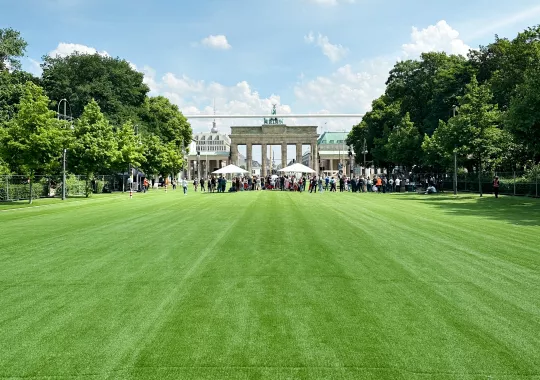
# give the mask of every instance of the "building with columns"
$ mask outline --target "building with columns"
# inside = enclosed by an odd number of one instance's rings
[[[228,134],[219,133],[214,120],[211,132],[202,132],[193,134],[193,139],[188,158],[186,171],[189,180],[196,178],[208,178],[211,173],[227,165],[229,160],[231,142]]]
[[[316,159],[319,163],[319,167],[322,175],[336,176],[339,174],[340,164],[344,175],[349,176],[360,173],[360,167],[355,164],[355,153],[351,146],[350,150],[352,155],[349,157],[349,146],[345,144],[349,132],[325,132],[317,139],[318,151],[318,155]],[[308,151],[302,158],[302,163],[306,165],[311,162],[313,156]]]
[[[262,150],[261,175],[266,176],[270,174],[271,163],[268,158],[270,156],[268,148],[272,146],[280,146],[281,152],[281,162],[287,162],[287,151],[288,145],[296,145],[296,162],[302,162],[302,145],[310,145],[310,151],[313,157],[317,157],[317,141],[318,135],[316,126],[288,126],[284,124],[276,118],[271,119],[265,119],[265,123],[261,126],[232,126],[230,138],[231,143],[231,163],[238,165],[239,161],[238,145],[246,145],[246,169],[249,173],[253,173],[252,168],[253,157],[252,154],[252,149],[254,145],[260,145]],[[312,162],[310,167],[318,172],[318,167],[317,162]]]

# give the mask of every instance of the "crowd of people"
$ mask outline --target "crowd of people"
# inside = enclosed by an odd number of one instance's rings
[[[343,176],[319,176],[315,175],[311,176],[295,176],[283,175],[279,176],[274,174],[265,177],[255,176],[251,177],[237,176],[228,181],[224,176],[197,179],[193,180],[193,185],[194,191],[209,192],[223,192],[252,191],[264,190],[297,191],[297,192],[308,191],[312,193],[328,191],[333,192],[371,192],[382,193],[398,191],[403,187],[408,190],[410,189],[410,182],[408,178],[405,178],[382,175],[377,175],[372,178],[369,176],[355,176],[351,177]],[[437,192],[438,185],[434,178],[428,178],[424,187],[429,192]]]

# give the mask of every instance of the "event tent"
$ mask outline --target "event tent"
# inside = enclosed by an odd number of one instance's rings
[[[231,165],[233,164],[226,166],[218,170],[213,172],[212,174],[235,174],[248,173],[248,171],[241,168],[235,165]]]
[[[294,164],[279,170],[281,172],[300,173],[316,173],[316,171],[304,165],[299,163]]]

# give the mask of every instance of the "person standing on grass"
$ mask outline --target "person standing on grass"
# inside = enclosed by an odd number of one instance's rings
[[[198,184],[198,180],[195,178],[193,184],[195,193],[196,191],[197,193]]]
[[[378,177],[377,178],[376,183],[377,191],[380,191],[382,184],[382,180],[380,176]]]
[[[493,187],[495,198],[498,198],[499,194],[499,189],[500,185],[499,178],[500,177],[496,176],[493,181]]]
[[[188,188],[188,184],[185,178],[183,178],[182,181],[182,185],[184,193],[184,195],[187,195]]]
[[[205,182],[204,178],[201,178],[200,181],[201,192],[205,192]]]

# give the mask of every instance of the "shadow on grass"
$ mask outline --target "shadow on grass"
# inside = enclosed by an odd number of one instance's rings
[[[400,200],[421,202],[441,209],[447,213],[454,215],[467,216],[472,216],[502,221],[517,225],[532,226],[540,226],[540,199],[521,197],[503,196],[497,199],[492,194],[488,194],[481,197],[478,195],[460,195],[456,196],[446,193],[440,194],[422,195],[410,193],[398,196]]]

